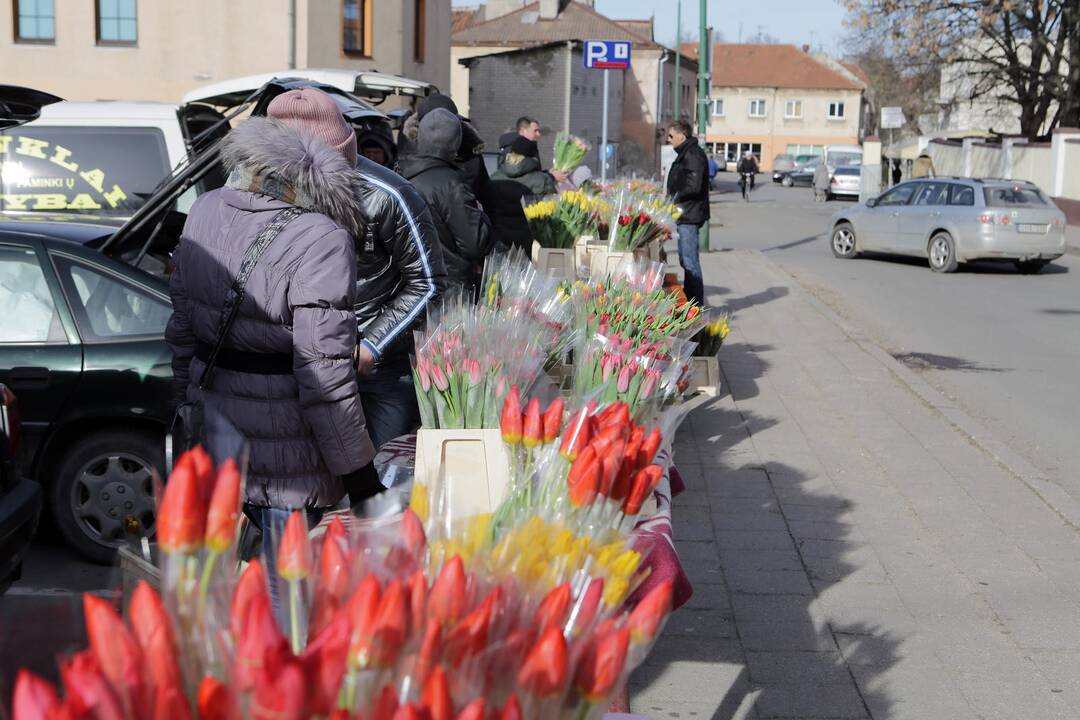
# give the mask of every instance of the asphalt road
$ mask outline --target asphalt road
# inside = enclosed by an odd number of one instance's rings
[[[783,188],[764,179],[748,204],[742,201],[732,180],[721,177],[713,208],[712,249],[751,248],[762,250],[831,307],[876,337],[881,345],[984,424],[994,436],[1027,459],[1076,498],[1080,500],[1080,444],[1076,440],[1080,384],[1080,228],[1070,228],[1070,252],[1037,275],[1021,276],[1010,264],[973,263],[948,276],[931,272],[925,261],[883,256],[865,257],[844,261],[832,257],[826,233],[830,215],[852,201],[840,200],[815,205],[808,188]],[[723,285],[723,278],[706,279],[707,283]]]

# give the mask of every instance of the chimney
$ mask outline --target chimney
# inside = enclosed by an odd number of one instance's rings
[[[802,44],[801,48],[803,52],[809,54],[810,50],[810,45],[808,44]]]
[[[527,0],[487,0],[486,4],[482,6],[484,12],[483,21],[490,20],[510,13],[520,9],[527,4]]]
[[[540,19],[547,20],[553,20],[557,18],[559,14],[561,4],[560,0],[540,0],[539,5]]]

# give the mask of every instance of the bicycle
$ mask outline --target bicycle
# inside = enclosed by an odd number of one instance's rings
[[[753,190],[754,178],[754,173],[742,172],[744,173],[740,173],[740,179],[739,183],[743,199],[748,203],[750,200],[750,196]]]

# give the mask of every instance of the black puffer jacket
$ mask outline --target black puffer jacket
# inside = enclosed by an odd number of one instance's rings
[[[485,257],[493,250],[494,240],[489,219],[480,207],[461,170],[450,161],[430,155],[412,154],[400,160],[399,168],[403,176],[411,182],[427,203],[438,232],[449,282],[456,282],[465,287],[475,287],[479,280],[479,271]]]
[[[676,149],[677,156],[669,171],[667,186],[667,191],[673,202],[682,209],[682,214],[678,220],[677,224],[700,225],[710,220],[708,158],[695,137],[690,137]]]
[[[484,143],[475,129],[467,119],[460,117],[462,130],[462,137],[460,146],[454,159],[473,194],[485,211],[490,212],[489,207],[495,201],[491,194],[490,179],[483,157]],[[418,154],[417,144],[420,116],[415,112],[406,117],[398,137],[397,154],[399,165],[409,157]]]
[[[491,178],[495,180],[512,180],[520,183],[525,186],[532,195],[541,196],[553,194],[557,192],[556,182],[550,174],[542,170],[539,158],[530,156],[524,156],[510,151],[505,158],[503,163]]]
[[[426,306],[445,288],[446,273],[437,230],[425,202],[412,185],[397,174],[362,157],[358,161],[357,170],[362,182],[359,199],[363,224],[362,236],[359,240],[356,311],[360,332],[360,342],[368,347],[379,362],[403,358],[412,349],[412,331],[415,325],[424,319]]]
[[[528,188],[520,182],[506,179],[498,179],[493,177],[491,181],[491,193],[494,201],[488,212],[492,225],[496,243],[508,249],[515,246],[521,248],[527,255],[532,251],[532,236],[523,208],[522,201],[532,197]]]

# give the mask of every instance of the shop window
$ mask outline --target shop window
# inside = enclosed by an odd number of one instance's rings
[[[55,13],[54,0],[14,0],[14,38],[16,42],[25,43],[52,44],[55,40]]]
[[[766,116],[766,101],[763,99],[751,99],[749,105],[749,117],[762,118]]]
[[[372,0],[342,0],[342,45],[344,54],[348,56],[363,57],[372,57]]]
[[[96,0],[96,19],[97,45],[134,45],[137,41],[137,19],[136,0]]]

